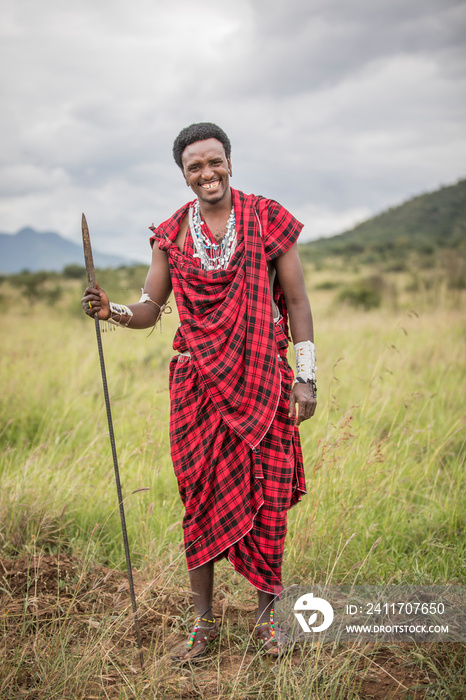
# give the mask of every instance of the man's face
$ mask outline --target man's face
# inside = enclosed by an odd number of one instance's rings
[[[231,175],[231,159],[226,157],[224,148],[221,142],[214,138],[195,142],[186,147],[182,154],[183,174],[186,181],[200,201],[211,204],[220,203],[229,192],[229,175]]]

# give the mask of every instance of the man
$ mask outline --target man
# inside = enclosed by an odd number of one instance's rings
[[[140,329],[155,326],[173,289],[181,321],[172,346],[178,353],[170,363],[170,437],[172,458],[185,513],[183,524],[185,548],[196,616],[193,631],[187,642],[172,657],[184,662],[203,653],[219,632],[211,611],[215,561],[224,557],[257,588],[258,606],[255,631],[266,652],[277,656],[284,640],[274,631],[272,602],[281,589],[281,568],[288,510],[305,492],[304,472],[297,425],[315,413],[316,397],[312,317],[296,243],[302,225],[277,202],[231,189],[230,180],[232,173],[230,139],[213,123],[199,123],[181,130],[172,150],[186,183],[198,199],[185,205],[159,227],[152,227],[152,260],[141,301],[128,307],[111,303],[103,290],[88,288],[81,302],[86,313],[127,327]],[[298,362],[296,381],[287,361],[288,318]]]

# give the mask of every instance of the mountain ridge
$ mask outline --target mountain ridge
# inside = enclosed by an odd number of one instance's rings
[[[44,271],[50,271],[61,272],[67,265],[77,265],[84,266],[84,259],[82,247],[53,231],[39,232],[30,227],[24,227],[14,234],[0,233],[0,272],[4,274],[14,274],[27,270],[31,272]],[[95,266],[101,268],[116,267],[136,264],[133,260],[126,259],[120,256],[103,253],[94,248],[93,255]]]
[[[460,249],[466,242],[466,178],[452,185],[443,186],[436,190],[415,196],[398,205],[391,207],[346,231],[328,238],[322,238],[308,242],[302,246],[309,252],[325,255],[356,255],[369,253],[397,257],[411,251],[432,254],[437,248],[447,248]]]
[[[333,255],[346,256],[362,255],[366,260],[394,258],[398,259],[411,252],[432,256],[438,249],[449,248],[461,251],[466,244],[466,179],[461,179],[456,184],[443,186],[436,190],[415,196],[400,204],[389,208],[365,221],[342,233],[300,244],[300,250],[304,258],[309,260]],[[15,274],[27,269],[31,272],[42,271],[53,271],[60,272],[68,265],[84,266],[82,247],[54,232],[39,232],[30,227],[24,227],[15,234],[0,233],[0,274]],[[95,267],[106,268],[136,265],[136,261],[100,252],[97,248],[94,252]]]

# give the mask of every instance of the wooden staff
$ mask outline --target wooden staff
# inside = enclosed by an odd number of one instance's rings
[[[138,615],[134,587],[124,508],[121,486],[111,411],[102,344],[98,315],[97,311],[94,318],[100,362],[103,387],[107,415],[109,434],[112,452],[115,477],[118,499],[127,570],[133,614],[135,628],[141,669],[144,669],[144,664]],[[88,227],[84,212],[82,215],[82,231],[84,255],[89,286],[95,288],[96,282],[92,251]]]

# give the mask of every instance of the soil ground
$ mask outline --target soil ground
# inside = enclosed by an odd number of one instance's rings
[[[84,667],[88,669],[83,676],[82,699],[133,697],[127,690],[135,683],[139,689],[146,687],[153,691],[146,697],[183,698],[204,697],[219,698],[219,676],[230,689],[238,682],[238,697],[261,697],[260,691],[244,694],[244,670],[254,668],[263,680],[264,673],[276,673],[275,663],[267,662],[247,636],[253,631],[254,605],[233,606],[216,591],[214,615],[222,621],[222,632],[214,654],[194,666],[180,667],[169,660],[170,648],[185,639],[191,606],[189,592],[181,590],[161,591],[138,571],[134,572],[145,666],[144,675],[140,671],[126,574],[100,565],[89,569],[78,559],[68,556],[41,555],[35,557],[0,561],[1,592],[0,611],[4,634],[0,649],[0,686],[2,698],[26,698],[33,700],[52,697],[43,676],[55,673],[57,685],[64,688],[56,699],[74,697],[61,675],[82,673]],[[373,645],[361,654],[361,682],[357,693],[338,696],[370,699],[438,697],[425,689],[432,683],[426,664],[408,663],[398,649]],[[439,665],[448,650],[432,644],[432,659]],[[294,650],[287,663],[298,665],[303,663],[303,650]],[[69,663],[53,663],[63,653],[68,657]]]

